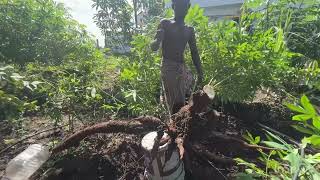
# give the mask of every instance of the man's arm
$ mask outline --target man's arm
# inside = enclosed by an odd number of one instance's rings
[[[162,41],[164,37],[164,32],[162,22],[163,24],[163,20],[162,20],[159,25],[158,28],[157,33],[155,37],[155,39],[151,44],[151,48],[153,51],[157,51],[159,49],[160,45],[160,44]]]
[[[202,83],[203,77],[203,72],[202,70],[200,58],[197,47],[196,42],[194,28],[192,28],[191,31],[191,36],[188,43],[189,43],[189,45],[191,52],[192,60],[194,65],[195,65],[198,75],[198,80],[197,84],[200,85],[198,84]]]

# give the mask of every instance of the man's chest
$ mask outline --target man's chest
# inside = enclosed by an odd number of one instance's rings
[[[187,42],[190,38],[190,31],[188,27],[184,26],[180,26],[170,25],[165,30],[165,39],[167,39],[169,41],[176,41]]]

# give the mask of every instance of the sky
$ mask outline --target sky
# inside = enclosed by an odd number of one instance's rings
[[[57,2],[64,3],[67,8],[69,8],[69,12],[71,13],[72,17],[80,23],[85,25],[88,32],[89,32],[96,37],[99,41],[100,48],[104,46],[104,38],[100,30],[96,25],[94,22],[93,17],[96,12],[94,8],[92,8],[92,0],[54,0]]]

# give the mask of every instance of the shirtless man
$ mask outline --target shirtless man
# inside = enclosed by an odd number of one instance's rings
[[[200,59],[197,48],[196,43],[194,28],[188,26],[184,24],[184,19],[190,7],[190,0],[172,0],[172,6],[175,15],[174,19],[165,19],[161,20],[157,33],[155,37],[155,41],[152,42],[151,47],[153,51],[157,51],[162,43],[162,53],[163,57],[161,71],[162,84],[164,89],[165,98],[170,114],[173,114],[179,111],[181,107],[185,105],[186,86],[186,66],[184,60],[184,54],[185,48],[188,42],[191,51],[192,59],[197,71],[198,75],[198,79],[197,84],[201,84],[203,76]]]

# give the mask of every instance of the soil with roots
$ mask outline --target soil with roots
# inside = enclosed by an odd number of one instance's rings
[[[285,117],[289,117],[287,112],[275,112],[268,109],[261,108],[256,105],[242,109],[242,105],[237,108],[227,106],[213,106],[207,95],[204,92],[200,91],[193,94],[187,105],[183,107],[180,111],[167,120],[161,120],[155,117],[147,116],[124,120],[110,120],[87,127],[67,136],[63,141],[52,149],[52,155],[50,159],[39,172],[37,172],[31,179],[52,180],[63,180],[119,179],[126,180],[143,179],[142,175],[144,171],[144,155],[140,143],[144,135],[151,131],[166,132],[170,135],[171,139],[169,139],[176,149],[181,150],[175,140],[179,138],[183,140],[183,159],[186,171],[186,179],[205,180],[218,179],[234,179],[238,173],[244,171],[244,167],[237,165],[234,158],[240,158],[248,161],[257,163],[258,151],[270,151],[270,148],[248,144],[242,137],[247,131],[251,132],[255,135],[264,135],[263,131],[258,127],[258,123],[264,123],[275,119],[284,118],[280,121],[286,122]],[[278,127],[270,126],[273,128],[286,130],[287,124],[282,127]],[[263,116],[253,116],[260,110]],[[268,113],[275,117],[267,116]]]

